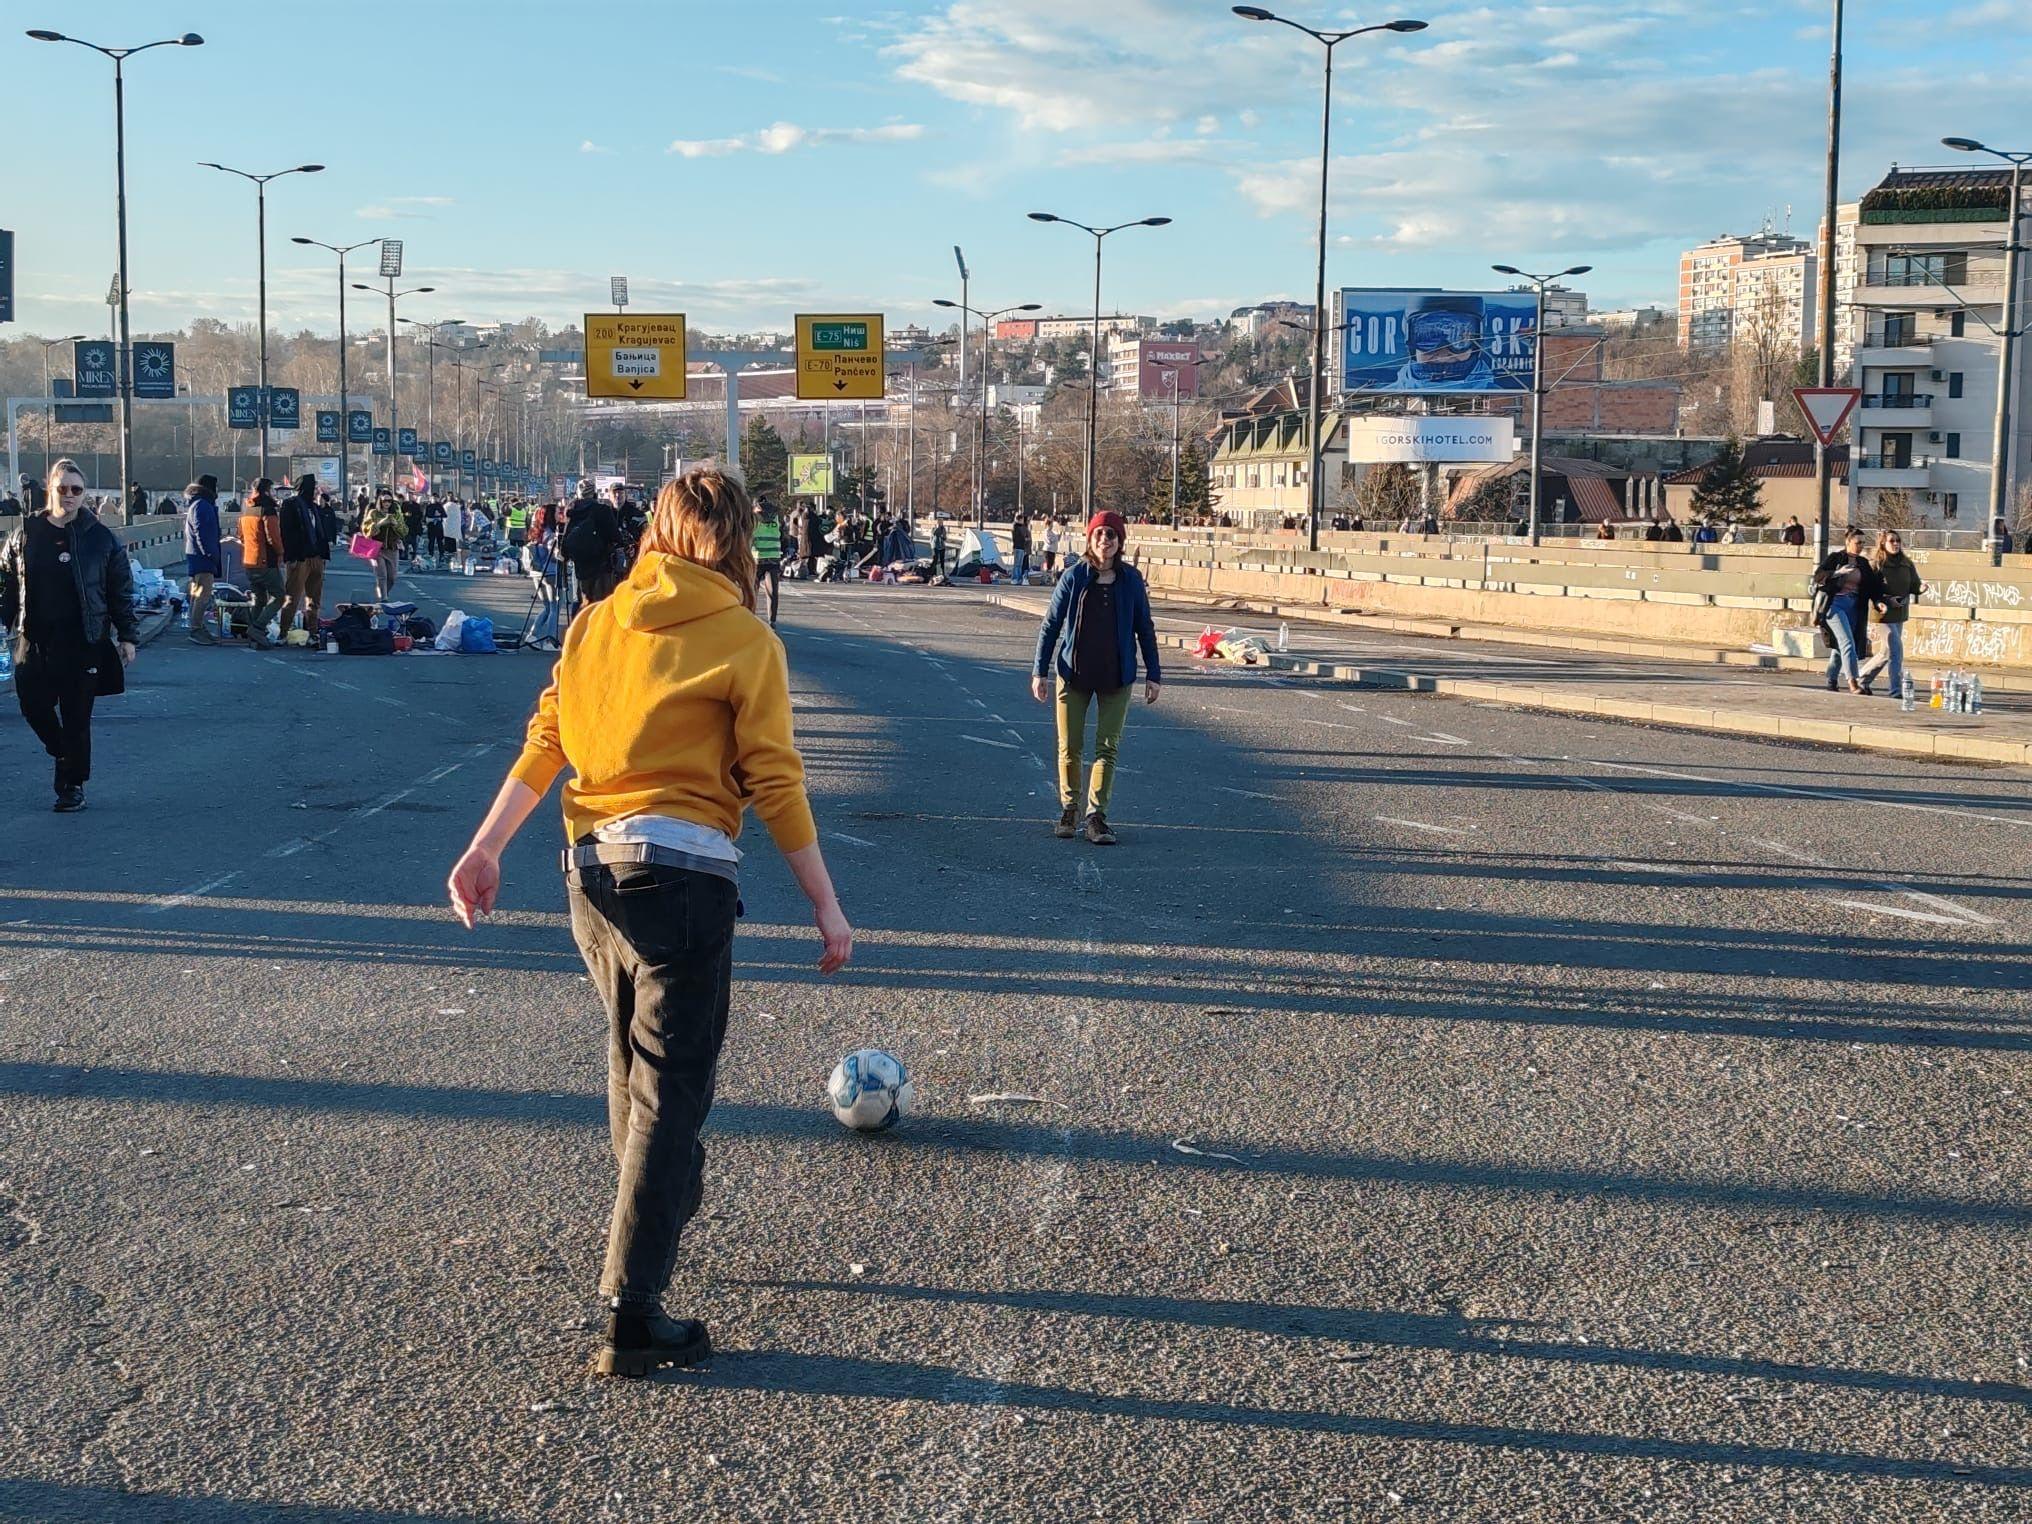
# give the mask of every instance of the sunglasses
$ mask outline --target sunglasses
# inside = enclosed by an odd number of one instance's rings
[[[75,486],[63,485],[57,489],[60,496],[84,496],[86,489],[83,485]]]

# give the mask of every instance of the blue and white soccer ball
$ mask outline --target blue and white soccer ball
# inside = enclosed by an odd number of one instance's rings
[[[843,1125],[858,1131],[879,1131],[893,1126],[914,1107],[914,1087],[902,1062],[889,1052],[875,1049],[862,1049],[846,1054],[834,1068],[828,1080],[827,1093],[834,1115]]]

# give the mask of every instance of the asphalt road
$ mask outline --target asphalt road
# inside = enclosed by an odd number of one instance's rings
[[[681,1256],[672,1309],[709,1317],[722,1352],[708,1373],[601,1384],[584,1375],[612,1172],[604,1131],[601,1022],[564,925],[551,805],[510,854],[503,915],[469,936],[444,909],[441,881],[512,755],[543,657],[353,659],[153,645],[105,716],[89,812],[48,814],[46,764],[17,719],[0,720],[0,997],[0,1518],[280,1521],[830,1519],[2023,1520],[2032,1509],[2028,942],[2032,775],[1694,735],[1173,663],[1161,704],[1133,711],[1107,851],[1051,838],[1050,717],[1024,691],[1032,625],[961,590],[790,587],[783,624],[822,839],[860,942],[850,971],[821,981],[816,936],[764,833],[749,833],[733,1024],[709,1141],[708,1203]],[[892,1135],[845,1134],[819,1095],[840,1051],[888,1045],[918,1074],[922,1112]],[[520,584],[426,579],[422,598],[520,619]]]

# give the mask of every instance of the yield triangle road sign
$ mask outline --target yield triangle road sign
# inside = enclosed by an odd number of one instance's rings
[[[1793,389],[1793,396],[1822,446],[1828,446],[1857,404],[1861,395],[1860,389],[1851,387],[1801,387]]]

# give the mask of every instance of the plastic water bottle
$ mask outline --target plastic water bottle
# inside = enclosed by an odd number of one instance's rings
[[[1280,622],[1277,639],[1277,650],[1284,653],[1288,648],[1288,640],[1289,636],[1288,623]]]
[[[1910,672],[1905,672],[1902,679],[1900,694],[1900,705],[1902,712],[1913,713],[1916,709],[1914,680]]]
[[[1944,707],[1943,680],[1940,673],[1936,672],[1931,677],[1929,708],[1939,710]]]
[[[1969,680],[1969,712],[1973,714],[1981,714],[1983,706],[1983,687],[1979,674],[1971,674]]]

